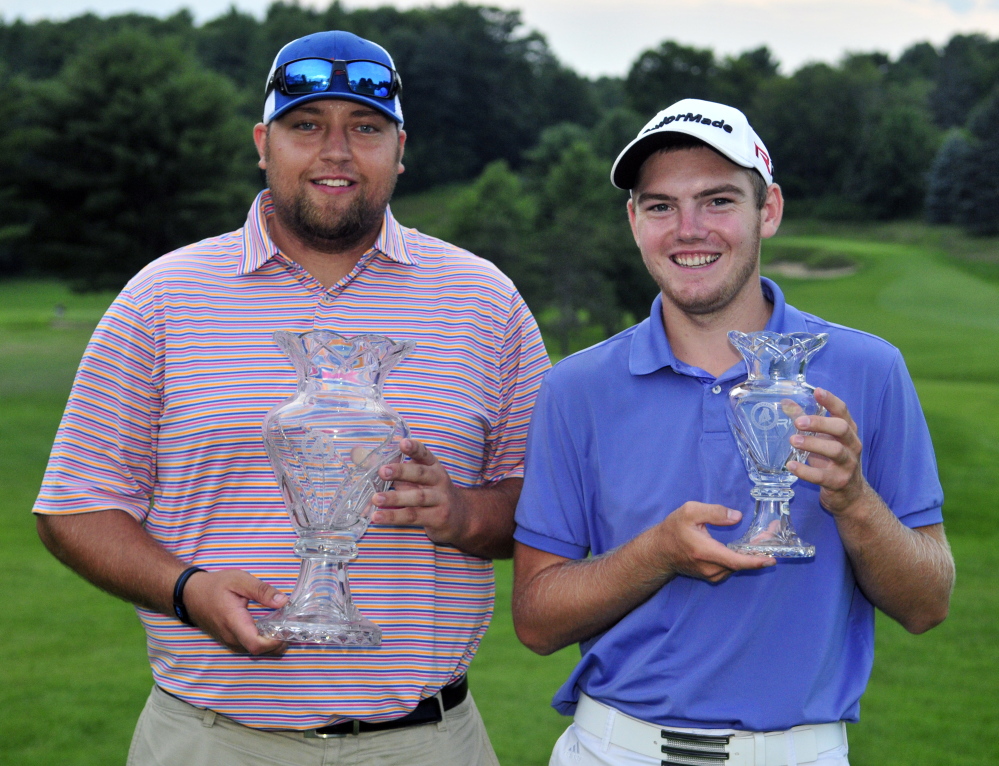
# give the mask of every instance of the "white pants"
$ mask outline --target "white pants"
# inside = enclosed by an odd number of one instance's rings
[[[661,760],[623,748],[605,741],[574,724],[569,726],[556,743],[548,766],[661,766]],[[809,761],[807,766],[849,766],[847,754],[848,750],[847,745],[820,753],[817,760]]]

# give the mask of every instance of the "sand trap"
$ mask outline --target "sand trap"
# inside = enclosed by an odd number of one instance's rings
[[[828,268],[821,268],[811,267],[804,263],[788,261],[768,263],[761,268],[764,272],[786,277],[804,279],[829,279],[845,277],[855,274],[858,270],[856,265]]]

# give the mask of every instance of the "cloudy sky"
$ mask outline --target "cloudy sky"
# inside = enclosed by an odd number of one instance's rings
[[[544,33],[557,56],[581,73],[622,75],[640,52],[666,39],[713,49],[720,54],[735,53],[767,44],[788,73],[810,60],[835,61],[846,51],[882,51],[895,56],[914,42],[927,40],[940,45],[956,33],[982,32],[993,38],[999,37],[999,0],[488,0],[491,5],[520,9],[527,25]],[[57,0],[0,0],[0,19],[67,18],[90,10],[103,15],[131,10],[162,15],[184,7],[190,7],[200,22],[225,12],[232,0]],[[270,0],[234,0],[238,8],[260,15]],[[385,5],[385,0],[346,0],[346,7]],[[396,0],[393,4],[402,7],[429,4],[429,0]],[[300,0],[304,4],[326,5],[322,0]],[[439,6],[450,0],[436,0]]]

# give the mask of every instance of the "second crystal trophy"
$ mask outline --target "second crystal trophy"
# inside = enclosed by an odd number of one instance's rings
[[[257,621],[261,635],[292,642],[376,647],[381,641],[381,629],[362,615],[352,601],[347,573],[348,562],[357,556],[357,543],[367,529],[372,509],[372,496],[389,485],[377,475],[380,467],[401,458],[400,442],[410,434],[404,420],[381,398],[385,375],[415,345],[411,342],[396,342],[384,336],[364,335],[348,338],[329,331],[298,333],[275,331],[274,339],[291,359],[298,375],[297,394],[274,407],[266,416],[263,427],[265,447],[281,489],[282,496],[298,536],[294,551],[302,560],[298,580],[288,604]]]
[[[790,437],[799,432],[793,422],[801,415],[822,415],[825,411],[815,400],[812,387],[804,379],[806,364],[827,340],[827,334],[792,333],[783,334],[767,331],[748,333],[733,331],[728,334],[730,341],[746,360],[749,378],[729,392],[729,422],[754,487],[750,493],[755,500],[755,512],[749,530],[741,539],[727,546],[737,552],[789,558],[809,558],[814,556],[815,546],[801,540],[791,524],[790,503],[794,493],[790,487],[798,478],[787,470],[786,465],[790,460],[805,462],[808,453],[791,447]]]

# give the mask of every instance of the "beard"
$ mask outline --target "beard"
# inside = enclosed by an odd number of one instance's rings
[[[397,179],[393,175],[386,186],[372,194],[370,188],[357,194],[345,210],[333,212],[322,208],[302,190],[292,195],[286,195],[268,182],[275,213],[282,225],[305,245],[317,251],[327,253],[341,253],[353,248],[381,227],[385,211],[394,191]]]
[[[646,265],[661,291],[664,298],[686,314],[701,316],[714,314],[723,310],[735,299],[757,271],[759,261],[761,241],[761,227],[758,218],[748,245],[752,257],[745,258],[734,273],[712,293],[688,298],[673,291],[667,279],[651,267],[647,260]]]

